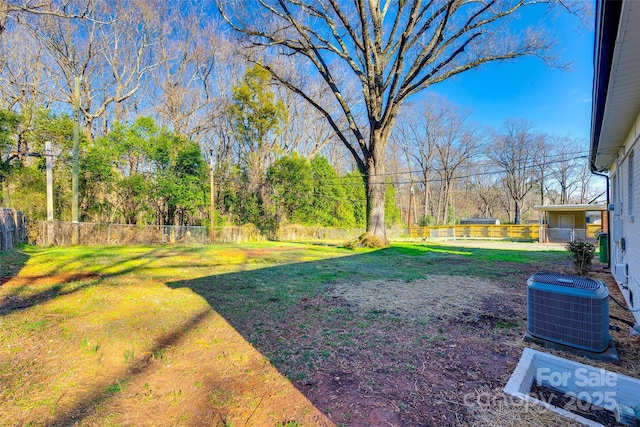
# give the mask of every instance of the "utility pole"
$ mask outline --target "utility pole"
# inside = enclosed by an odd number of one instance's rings
[[[452,223],[454,227],[454,238],[455,236],[456,216],[455,207],[455,199],[453,193],[453,191],[450,192],[451,197],[452,215]]]
[[[213,152],[212,148],[209,152],[209,174],[211,181],[211,206],[209,215],[211,218],[211,244],[215,243],[216,235],[215,227],[216,211],[216,190],[215,183],[213,179]]]
[[[79,156],[79,124],[80,116],[79,112],[80,106],[80,77],[76,76],[75,78],[74,99],[74,118],[73,141],[72,184],[72,237],[71,241],[72,245],[77,245],[79,240],[78,205]]]
[[[410,234],[411,220],[413,193],[414,194],[413,184],[412,183],[410,187],[409,202],[409,206],[407,216],[407,230],[408,234]]]
[[[45,146],[46,179],[47,210],[47,245],[50,246],[54,244],[54,226],[53,222],[54,218],[53,193],[53,174],[52,170],[53,162],[53,155],[51,145],[51,141],[45,141]]]

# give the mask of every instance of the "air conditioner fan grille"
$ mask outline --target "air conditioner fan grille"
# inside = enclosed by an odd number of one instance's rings
[[[547,273],[537,273],[530,277],[530,282],[536,282],[581,289],[592,290],[597,290],[601,285],[601,283],[595,280],[589,278]]]

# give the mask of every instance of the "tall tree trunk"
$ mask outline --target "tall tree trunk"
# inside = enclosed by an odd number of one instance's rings
[[[367,233],[382,240],[382,243],[387,244],[385,220],[385,203],[386,173],[384,154],[386,143],[382,136],[379,132],[372,132],[372,136],[371,151],[366,161],[366,176],[367,208]]]
[[[521,207],[520,208],[520,203],[518,200],[514,200],[515,204],[514,220],[514,224],[518,225],[521,221],[520,215],[520,211]]]
[[[425,188],[424,189],[424,195],[423,212],[423,216],[426,220],[426,218],[429,214],[429,199],[430,187],[428,178],[429,178],[427,173],[423,174]]]
[[[449,216],[449,208],[451,199],[448,179],[445,175],[442,185],[443,200],[442,213],[442,224],[447,225]],[[446,175],[446,169],[445,172]]]
[[[442,223],[441,217],[442,209],[442,189],[441,186],[438,192],[437,203],[435,206],[435,224],[437,225],[441,225]]]

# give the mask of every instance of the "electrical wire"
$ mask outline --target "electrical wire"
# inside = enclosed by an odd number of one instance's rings
[[[640,308],[635,309],[631,309],[627,307],[626,307],[621,303],[614,297],[611,295],[608,296],[619,306],[623,309],[630,312],[640,312]]]
[[[632,327],[636,324],[635,323],[618,317],[611,315],[610,314],[610,318],[628,325]]]
[[[302,180],[297,182],[322,182],[326,185],[344,185],[348,186],[361,185],[359,182],[343,182],[349,180],[357,180],[367,178],[369,175],[360,175],[358,176],[343,176],[331,178],[314,178]],[[460,181],[475,177],[493,175],[502,175],[506,171],[499,169],[495,169],[455,176],[450,178],[451,181]],[[438,183],[448,180],[445,178],[429,178],[428,180],[416,179],[408,181],[396,181],[395,183],[401,185],[405,184],[426,183]],[[542,163],[531,163],[524,165],[520,168],[525,170],[536,167],[553,165],[554,164],[567,162],[570,160],[564,159],[553,160]],[[424,172],[415,170],[400,172],[390,172],[376,175],[382,177],[394,177],[414,174],[419,176]],[[218,178],[217,182],[233,183],[232,182],[240,183],[244,182],[239,178],[235,178],[225,177],[223,178]],[[468,169],[491,165],[496,165],[493,163],[480,163],[462,167]],[[578,156],[571,159],[587,159],[589,156]],[[441,173],[441,171],[434,169],[430,172]]]

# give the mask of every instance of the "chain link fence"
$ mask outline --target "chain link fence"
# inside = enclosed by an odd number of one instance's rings
[[[64,221],[29,221],[27,225],[28,234],[26,239],[27,243],[39,246],[71,246],[75,226],[77,227],[78,245],[133,245],[182,244],[211,244],[211,232],[209,227],[191,226],[132,225],[95,223],[75,223]],[[214,232],[214,243],[241,243],[271,240],[296,242],[305,241],[325,241],[344,242],[355,238],[365,232],[365,228],[342,228],[289,225],[280,227],[276,233],[265,235],[254,225],[249,224],[242,226],[215,227]],[[387,232],[388,238],[393,240],[406,236],[406,229],[389,228]]]
[[[206,244],[211,242],[210,228],[201,226],[137,225],[93,223],[76,223],[61,221],[28,221],[28,243],[40,246],[71,246],[74,227],[78,228],[78,245],[148,245],[182,243],[187,244]],[[214,228],[215,243],[240,243],[265,240],[255,226],[251,225],[237,227],[224,227]]]
[[[357,228],[346,228],[320,227],[293,225],[279,227],[277,234],[277,241],[312,241],[316,240],[323,241],[344,241],[352,239],[360,235],[365,232],[365,229]]]

